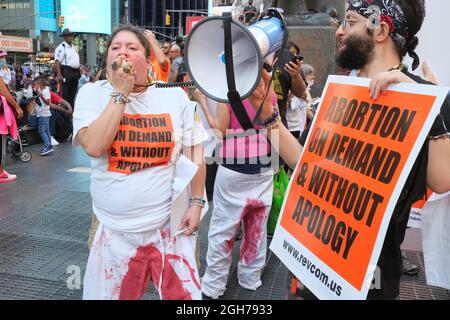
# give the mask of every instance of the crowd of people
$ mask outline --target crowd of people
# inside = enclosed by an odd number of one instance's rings
[[[83,298],[88,299],[140,299],[152,280],[162,299],[216,299],[225,294],[236,236],[242,226],[243,232],[238,265],[239,286],[251,290],[258,290],[266,261],[267,241],[267,221],[272,202],[274,173],[279,169],[269,164],[251,160],[270,157],[272,147],[288,168],[294,169],[299,159],[315,114],[316,97],[311,96],[316,71],[302,55],[298,44],[291,42],[282,50],[273,71],[275,75],[272,86],[268,71],[263,70],[261,83],[248,98],[242,101],[246,116],[253,121],[260,106],[263,110],[251,137],[235,135],[245,129],[242,120],[229,104],[218,103],[214,112],[205,96],[198,89],[190,98],[182,88],[155,88],[154,81],[173,82],[187,81],[187,73],[183,54],[185,47],[183,37],[177,37],[176,41],[160,43],[151,31],[127,25],[116,29],[110,37],[102,70],[95,77],[90,67],[82,68],[76,51],[72,44],[73,34],[68,28],[63,31],[64,42],[56,49],[56,77],[35,76],[17,65],[14,77],[2,68],[0,87],[12,111],[21,119],[23,109],[9,95],[6,87],[31,90],[24,113],[27,120],[35,118],[43,143],[41,156],[53,152],[51,118],[60,113],[72,123],[73,111],[73,145],[82,147],[92,161],[91,192],[93,207],[93,223],[91,227],[90,252],[85,275]],[[419,62],[415,50],[425,11],[423,0],[396,0],[392,2],[362,0],[349,2],[345,17],[335,33],[338,44],[336,62],[352,76],[372,79],[370,87],[371,98],[375,99],[392,83],[430,83],[410,73],[401,61],[408,53],[413,59],[415,68]],[[437,118],[405,184],[388,228],[378,263],[381,273],[381,287],[369,290],[368,299],[396,299],[399,295],[401,273],[415,274],[419,269],[404,261],[400,247],[405,235],[406,225],[412,203],[423,195],[427,186],[439,193],[450,191],[450,108],[448,99],[441,108],[441,116]],[[208,232],[207,264],[204,276],[199,277],[197,232],[201,224],[201,215],[207,201],[204,190],[206,171],[203,152],[204,129],[199,119],[197,104],[222,142],[218,150],[220,163],[214,185],[212,218]],[[377,5],[389,16],[376,27],[369,27],[369,5]],[[288,281],[296,281],[295,292],[304,299],[316,299],[312,292],[291,275]],[[249,0],[241,21],[249,25],[258,12]],[[0,182],[14,181],[17,177],[3,170],[4,158],[0,164]],[[170,222],[179,216],[181,223],[175,228]],[[188,194],[181,202],[174,194]],[[277,141],[270,140],[273,132],[277,132]],[[53,91],[62,91],[62,98]],[[258,130],[267,130],[267,136]]]

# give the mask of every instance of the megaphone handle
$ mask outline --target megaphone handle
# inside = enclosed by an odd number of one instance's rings
[[[230,12],[223,13],[224,35],[224,49],[226,70],[228,89],[230,91],[235,91],[236,89],[235,81],[234,66],[233,54],[232,41],[231,27],[232,17]]]
[[[242,99],[239,93],[236,89],[234,67],[233,55],[232,40],[231,27],[232,17],[230,12],[225,12],[222,16],[223,20],[224,32],[224,46],[225,60],[226,72],[228,88],[228,99],[233,111],[242,127],[245,131],[254,128],[252,122],[249,117],[242,102]]]

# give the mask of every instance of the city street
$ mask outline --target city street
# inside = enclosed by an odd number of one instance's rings
[[[91,199],[89,193],[89,161],[80,148],[74,148],[68,143],[61,143],[50,156],[39,157],[40,144],[24,148],[33,153],[33,159],[28,163],[23,163],[8,156],[5,168],[19,176],[16,182],[0,185],[0,299],[61,299],[76,300],[82,298],[82,280],[88,256],[87,239],[91,216]],[[269,250],[267,264],[262,279],[263,285],[255,292],[243,289],[238,284],[236,275],[238,244],[234,247],[232,270],[226,292],[222,299],[237,300],[283,300],[286,296],[286,278],[287,270]],[[440,299],[450,300],[446,290],[426,286],[422,253],[420,247],[420,231],[409,229],[404,248],[411,263],[418,264],[421,270],[419,276],[403,276],[401,287],[401,299],[421,300]],[[207,242],[207,234],[210,216],[210,211],[203,221],[200,234],[201,246],[201,273],[204,273]],[[151,285],[144,298],[158,300],[159,296]]]

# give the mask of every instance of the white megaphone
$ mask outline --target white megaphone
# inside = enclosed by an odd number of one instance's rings
[[[255,90],[259,83],[263,66],[265,60],[270,60],[283,44],[286,28],[283,18],[279,14],[266,17],[249,27],[237,21],[232,21],[231,26],[234,71],[236,88],[242,99],[246,98]],[[228,103],[228,88],[224,49],[225,39],[223,27],[224,23],[222,17],[209,17],[197,23],[191,31],[186,44],[185,57],[187,72],[198,89],[211,99],[221,102]]]

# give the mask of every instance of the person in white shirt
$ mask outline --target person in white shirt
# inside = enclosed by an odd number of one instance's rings
[[[57,75],[57,80],[61,89],[61,94],[62,98],[69,102],[71,106],[74,106],[75,97],[77,92],[80,75],[80,60],[79,55],[76,49],[73,45],[73,32],[67,28],[63,30],[61,36],[65,39],[55,50],[55,64]]]
[[[195,114],[195,108],[181,88],[162,89],[151,86],[148,81],[148,73],[151,65],[150,46],[145,36],[139,28],[127,25],[115,29],[107,45],[106,68],[108,79],[84,85],[79,92],[73,117],[73,145],[80,145],[91,159],[91,193],[94,212],[100,222],[93,241],[84,278],[83,299],[140,299],[147,289],[149,281],[153,282],[162,299],[201,299],[200,281],[195,256],[196,239],[195,235],[199,225],[201,212],[207,201],[203,199],[206,170],[203,158],[204,131],[199,118]],[[171,225],[179,216],[182,224]],[[177,196],[187,190],[186,199]]]
[[[288,101],[288,106],[287,110],[286,115],[288,126],[289,131],[298,139],[305,128],[307,124],[307,119],[312,119],[313,115],[311,108],[312,100],[310,92],[311,87],[314,83],[314,69],[311,65],[307,64],[302,64],[301,69],[302,77],[307,85],[304,97],[299,98],[291,94],[291,96]]]
[[[51,115],[50,109],[51,95],[49,88],[47,87],[44,79],[37,79],[33,81],[32,87],[33,89],[33,94],[36,98],[35,99],[34,104],[38,119],[39,129],[39,133],[42,139],[44,144],[40,153],[42,157],[54,151],[51,143],[51,136],[50,132],[49,123]]]
[[[8,87],[11,87],[11,83],[12,77],[11,72],[8,66],[7,65],[3,65],[0,70],[0,75],[4,80],[4,81]]]

